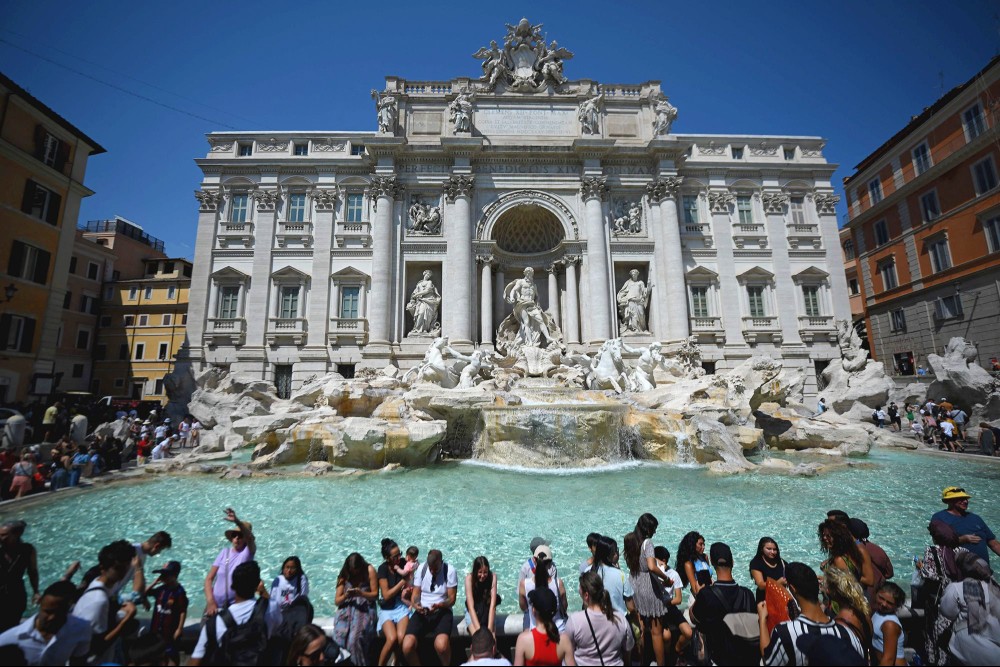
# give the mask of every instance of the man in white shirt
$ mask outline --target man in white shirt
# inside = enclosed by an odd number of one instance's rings
[[[133,584],[137,570],[141,574],[137,584],[130,592],[131,601],[143,603],[148,609],[148,601],[144,594],[146,588],[144,574],[145,561],[148,556],[156,556],[172,546],[172,537],[165,531],[159,531],[142,543],[133,543],[137,564],[131,566],[125,576],[115,586],[112,590],[112,597],[117,598],[122,589],[128,584]]]
[[[167,437],[168,426],[165,424],[161,424],[156,426],[154,430],[154,439],[158,442],[162,440]]]
[[[492,632],[488,628],[482,627],[472,635],[470,649],[470,660],[462,664],[463,666],[488,667],[509,667],[512,663],[497,652],[496,640]]]
[[[161,440],[153,449],[152,454],[152,460],[163,460],[168,458],[172,444],[178,440],[179,436],[175,434]]]
[[[0,635],[0,647],[16,645],[24,655],[27,665],[64,665],[71,661],[75,664],[83,662],[89,652],[92,632],[89,622],[69,614],[76,591],[71,581],[58,581],[45,590],[40,600],[38,613]]]
[[[136,606],[128,601],[119,607],[117,599],[112,593],[115,587],[124,577],[131,567],[139,565],[133,545],[123,539],[102,547],[98,557],[101,574],[94,579],[78,600],[72,611],[73,615],[89,623],[93,636],[90,649],[90,664],[99,664],[111,661],[114,653],[114,646],[136,614]]]
[[[196,667],[207,657],[212,658],[210,652],[215,650],[216,646],[222,646],[222,640],[227,631],[225,615],[229,614],[238,627],[250,621],[258,604],[262,607],[267,636],[271,637],[281,621],[281,613],[277,600],[255,599],[255,594],[261,582],[259,565],[254,561],[248,561],[237,566],[232,572],[232,589],[235,595],[235,602],[214,616],[209,618],[202,628],[196,645],[187,664]],[[215,623],[214,646],[209,635],[208,623]]]
[[[454,620],[452,609],[456,601],[457,589],[457,575],[454,569],[444,562],[441,550],[434,549],[428,552],[427,561],[414,573],[411,607],[415,610],[408,624],[402,647],[408,665],[419,665],[418,641],[421,637],[433,636],[435,650],[442,665],[451,664],[451,650],[450,641]]]

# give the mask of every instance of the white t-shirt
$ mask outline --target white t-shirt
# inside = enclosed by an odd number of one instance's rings
[[[154,432],[154,436],[157,440],[161,440],[166,437],[167,430],[167,426],[161,424],[155,428]]]
[[[72,615],[87,621],[90,625],[93,634],[104,634],[109,631],[108,624],[111,612],[109,595],[113,592],[97,577],[91,583],[72,609]]]
[[[309,583],[306,575],[302,574],[301,577],[300,589],[296,592],[296,581],[289,582],[283,575],[280,575],[273,580],[270,591],[270,595],[271,599],[277,601],[281,610],[286,608],[299,597],[307,597],[309,593]]]
[[[954,430],[954,426],[951,422],[943,421],[938,425],[945,434],[947,436],[952,437]]]
[[[71,615],[53,638],[47,640],[34,628],[37,613],[20,624],[0,634],[0,646],[16,645],[22,650],[27,665],[66,665],[71,658],[82,659],[89,651],[92,633],[90,624],[86,621]]]
[[[178,430],[181,435],[185,435],[191,430],[191,425],[186,421],[181,421],[178,425]]]
[[[425,607],[430,607],[435,604],[445,602],[447,597],[447,589],[457,589],[458,584],[456,570],[447,563],[443,563],[436,576],[432,574],[429,566],[425,564],[418,568],[414,575],[413,586],[420,589],[420,606]],[[447,567],[447,576],[445,580],[444,571]]]
[[[683,590],[684,586],[680,577],[676,570],[672,568],[665,568],[664,565],[657,561],[661,569],[667,576],[671,583],[670,587],[664,586],[664,599],[669,602],[673,599],[678,589]]]
[[[118,600],[122,590],[127,588],[128,594],[133,592],[135,569],[130,565],[129,569],[123,579],[114,584],[111,589],[113,599]],[[141,543],[132,543],[141,564],[144,568],[147,555],[142,549]]]
[[[477,667],[510,667],[512,663],[502,656],[497,658],[482,658],[462,663],[462,667],[472,666]]]
[[[254,608],[257,599],[251,599],[229,605],[228,609],[237,625],[241,625],[248,621]],[[277,602],[271,599],[268,604],[268,609],[265,617],[267,626],[267,633],[269,638],[281,622],[281,613]],[[198,642],[190,657],[201,660],[205,657],[208,639],[206,626],[203,626],[200,632]],[[215,618],[216,626],[216,639],[220,642],[227,629],[225,623],[217,614]]]

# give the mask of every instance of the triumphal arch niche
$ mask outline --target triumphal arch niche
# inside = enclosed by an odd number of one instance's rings
[[[605,341],[617,337],[671,345],[696,337],[706,362],[725,369],[754,354],[768,354],[805,367],[837,357],[834,319],[850,316],[839,254],[831,166],[824,159],[819,137],[677,134],[678,112],[656,81],[628,84],[593,81],[572,72],[575,45],[543,37],[543,26],[521,19],[469,46],[469,56],[452,80],[413,80],[390,76],[372,94],[372,132],[226,132],[209,134],[210,151],[198,162],[204,171],[192,300],[189,336],[206,345],[194,357],[267,376],[275,364],[292,367],[294,382],[331,370],[418,364],[431,341],[446,335],[454,350],[495,349],[503,344],[503,324],[515,309],[507,289],[516,282],[522,302],[532,298],[534,329],[523,336],[576,351],[594,351]],[[212,278],[225,269],[247,276],[240,301],[221,298],[231,287]],[[275,287],[275,277],[288,267],[304,278]]]

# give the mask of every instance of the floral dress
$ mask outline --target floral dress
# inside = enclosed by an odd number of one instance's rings
[[[377,613],[375,601],[359,596],[348,598],[339,606],[335,616],[333,638],[336,643],[350,652],[354,664],[371,664],[376,635],[376,627]],[[349,583],[345,584],[345,592],[354,588],[369,593],[369,585],[367,582],[361,586],[354,586]]]
[[[942,552],[946,547],[934,545],[927,547],[925,553],[920,572],[921,577],[926,581],[933,581],[938,585],[932,599],[927,599],[925,605],[925,649],[928,664],[935,665],[946,665],[949,657],[947,642],[942,642],[941,637],[951,625],[952,621],[939,614],[939,601],[945,589],[953,582],[943,565],[943,557]],[[960,547],[954,549],[955,558],[966,549]]]

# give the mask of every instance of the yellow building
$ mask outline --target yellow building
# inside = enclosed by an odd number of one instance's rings
[[[108,298],[101,309],[102,324],[108,324],[98,330],[92,390],[99,395],[125,396],[138,399],[167,401],[162,378],[174,369],[176,355],[185,340],[192,263],[184,259],[172,258],[146,260],[143,278],[113,281],[106,284],[105,294]]]
[[[0,74],[0,282],[0,403],[24,400],[49,394],[55,386],[57,346],[81,199],[94,193],[83,185],[87,159],[106,150],[76,127],[8,78]]]

